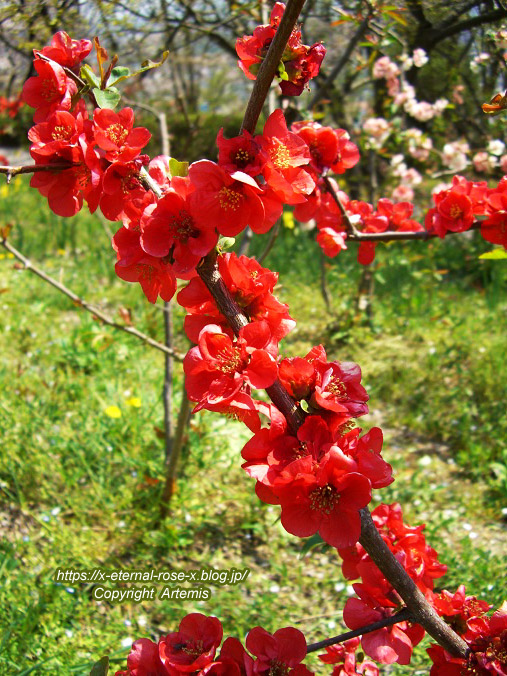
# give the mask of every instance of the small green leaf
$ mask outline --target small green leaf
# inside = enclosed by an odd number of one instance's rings
[[[109,657],[104,655],[99,661],[95,663],[90,672],[89,676],[107,676],[109,669]]]
[[[309,410],[309,406],[307,401],[303,399],[300,402],[301,407],[303,411],[308,412]]]
[[[128,68],[122,67],[118,67],[113,69],[113,73],[117,70],[125,70],[130,72],[123,74],[119,75],[115,81],[110,84],[116,84],[121,81],[135,76],[148,70],[160,67],[166,60],[169,54],[169,51],[163,51],[162,59],[158,62],[156,62],[149,60],[142,62],[141,67],[131,73]]]
[[[304,555],[314,548],[319,547],[325,544],[325,542],[318,533],[305,540],[301,550],[301,555],[305,556]]]
[[[507,259],[507,251],[500,248],[496,248],[491,251],[483,253],[479,257],[479,259],[494,260],[498,260]]]
[[[109,87],[115,84],[122,79],[127,79],[130,75],[130,68],[123,66],[118,66],[113,68],[107,83]]]
[[[95,74],[89,65],[85,64],[80,71],[80,77],[91,86],[94,87],[100,88],[101,81],[99,77]]]
[[[99,108],[105,108],[114,109],[120,101],[121,97],[120,93],[115,87],[110,87],[110,88],[103,90],[96,88],[92,90]]]
[[[171,177],[179,176],[177,177],[186,177],[188,174],[188,170],[189,162],[181,162],[173,158],[169,158],[169,168]]]
[[[231,237],[221,237],[218,242],[218,247],[223,251],[224,251],[233,247],[235,243],[235,238]]]

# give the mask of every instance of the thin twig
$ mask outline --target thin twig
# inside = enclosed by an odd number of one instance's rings
[[[272,249],[275,243],[280,231],[280,220],[278,220],[271,230],[269,239],[267,244],[264,250],[257,259],[257,260],[260,265],[265,259],[268,255]]]
[[[337,205],[340,212],[345,223],[347,232],[349,236],[352,235],[356,236],[359,234],[357,230],[351,220],[332,183],[328,176],[324,173],[322,177],[327,189],[336,205]]]
[[[78,296],[72,291],[37,267],[28,259],[10,244],[6,239],[1,239],[0,244],[24,264],[25,268],[29,270],[72,300],[74,304],[86,310],[105,324],[125,332],[139,339],[151,347],[172,355],[177,361],[183,361],[184,356],[176,352],[172,349],[157,341],[135,328],[119,324],[95,306]]]
[[[327,639],[308,645],[307,649],[307,653],[315,652],[329,646],[344,642],[351,639],[405,621],[412,621],[412,612],[406,607],[394,615],[370,624],[358,629],[343,633],[334,637]]]
[[[61,171],[72,168],[73,166],[77,166],[77,163],[63,162],[60,163],[56,163],[44,165],[24,165],[14,166],[4,165],[0,166],[0,174],[5,174],[8,185],[13,177],[20,174],[24,174],[42,172],[46,171],[55,172]]]
[[[178,461],[183,447],[184,435],[187,424],[190,411],[190,403],[186,394],[185,387],[183,384],[182,393],[182,400],[178,416],[177,425],[172,447],[172,452],[166,470],[165,484],[160,507],[160,514],[161,518],[165,518],[169,512],[171,499],[175,491],[175,480]]]

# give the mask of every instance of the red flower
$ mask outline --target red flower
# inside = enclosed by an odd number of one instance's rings
[[[366,660],[359,664],[357,663],[355,654],[360,643],[360,638],[353,638],[341,644],[337,644],[327,647],[325,654],[319,655],[319,659],[326,664],[334,664],[333,676],[379,676],[379,669],[373,662]]]
[[[365,653],[380,663],[389,664],[396,662],[403,665],[409,664],[412,656],[413,646],[420,642],[424,634],[424,630],[414,632],[407,622],[402,622],[366,634],[361,637],[361,644]],[[371,608],[362,600],[355,598],[347,599],[343,612],[345,624],[351,629],[358,629],[383,619],[393,614],[393,610],[378,610]]]
[[[339,232],[333,228],[328,226],[321,227],[319,223],[318,228],[318,233],[316,237],[316,241],[322,249],[325,255],[332,258],[336,256],[342,250],[347,248],[346,244],[347,232]]]
[[[488,216],[481,224],[481,234],[484,239],[492,243],[501,245],[507,250],[507,180],[505,177],[498,185],[496,190],[491,191],[487,199]]]
[[[319,173],[329,168],[336,173],[341,174],[358,163],[360,156],[357,146],[351,142],[348,133],[343,129],[334,130],[330,127],[324,127],[313,121],[303,121],[292,124],[291,130],[297,134],[307,143],[312,157],[311,164]]]
[[[443,238],[447,231],[458,232],[468,230],[474,221],[473,204],[469,196],[462,192],[460,187],[452,189],[440,192],[433,196],[436,207],[428,211],[425,221],[426,229],[430,232],[435,232],[439,237]]]
[[[202,212],[197,204],[189,199],[191,187],[187,179],[179,179],[172,180],[171,187],[158,201],[145,209],[141,222],[141,245],[146,253],[161,258],[169,255],[172,261],[176,275],[188,278],[188,273],[192,271],[200,260],[204,256],[216,245],[218,238],[213,224],[208,222],[206,214]]]
[[[253,137],[247,130],[243,130],[242,135],[228,139],[224,138],[223,133],[223,128],[219,130],[216,141],[218,149],[218,164],[231,174],[236,171],[240,171],[254,177],[260,174],[264,165],[264,161],[259,154],[259,148]]]
[[[315,366],[317,373],[315,390],[311,400],[313,405],[341,414],[345,413],[353,417],[365,415],[368,411],[366,402],[369,398],[365,389],[360,383],[361,379],[361,368],[353,362],[335,362],[327,363],[317,362]]]
[[[248,654],[239,640],[230,636],[224,641],[220,655],[220,660],[224,659],[231,660],[237,664],[241,676],[252,676],[253,672],[253,666],[254,662],[250,655]]]
[[[34,67],[38,75],[28,79],[23,86],[23,101],[36,110],[33,117],[35,123],[43,122],[53,112],[60,110],[70,110],[72,97],[77,91],[77,86],[65,73],[62,67],[57,63],[53,61],[48,62],[37,58],[34,62]]]
[[[311,156],[307,145],[298,135],[288,131],[282,111],[278,108],[269,117],[264,126],[263,134],[255,139],[260,147],[264,163],[262,172],[267,183],[285,204],[295,204],[304,202],[309,194],[313,191],[315,184],[310,174],[300,167],[309,163]]]
[[[159,295],[164,301],[170,301],[176,290],[176,281],[174,273],[170,265],[157,258],[147,255],[140,246],[140,233],[123,227],[118,230],[113,239],[113,247],[117,253],[118,260],[115,266],[116,274],[122,279],[129,282],[139,282],[149,302],[155,303]]]
[[[273,490],[279,499],[282,508],[281,523],[288,532],[299,537],[306,537],[318,533],[329,544],[334,547],[345,547],[353,545],[359,539],[361,528],[359,510],[369,503],[371,495],[371,484],[367,478],[353,470],[355,463],[334,446],[323,458],[319,465],[315,467],[312,456],[307,456],[295,461],[285,468],[285,477],[289,476],[292,480],[284,479],[284,483],[279,489],[274,485]]]
[[[316,43],[310,47],[303,45],[297,50],[292,59],[288,60],[282,59],[286,75],[289,80],[281,79],[280,86],[282,95],[287,96],[298,96],[303,92],[305,87],[309,81],[318,75],[321,65],[326,53],[326,49],[322,43]]]
[[[202,669],[212,662],[223,635],[222,625],[216,617],[208,616],[198,613],[191,613],[183,618],[179,626],[179,630],[161,638],[159,644],[160,659],[171,674],[171,669],[185,673],[194,672]]]
[[[145,156],[141,156],[130,162],[126,163],[113,162],[104,172],[102,185],[103,191],[100,201],[100,208],[103,214],[108,220],[115,221],[120,220],[124,215],[126,209],[128,210],[128,203],[138,199],[142,199],[146,191],[139,181],[139,172],[143,164]]]
[[[71,39],[69,35],[64,31],[59,31],[52,37],[51,44],[43,48],[40,53],[56,62],[62,66],[67,67],[72,69],[81,63],[91,51],[92,47],[91,41],[86,39],[80,40]]]
[[[210,227],[216,227],[222,235],[234,237],[248,225],[257,234],[266,233],[279,218],[282,212],[282,203],[278,199],[264,200],[265,193],[252,177],[242,171],[237,171],[232,174],[228,173],[218,165],[208,160],[202,160],[191,164],[189,171],[189,178],[195,189],[190,198],[196,210],[201,210],[205,215]]]
[[[137,640],[132,644],[131,651],[127,659],[127,671],[117,672],[115,676],[168,676],[168,672],[164,666],[160,659],[158,645],[145,637]]]
[[[314,365],[307,360],[299,357],[287,358],[282,360],[279,365],[279,379],[291,396],[298,400],[305,399],[309,397],[313,391],[315,385],[316,373]]]
[[[366,434],[359,438],[359,428],[341,438],[337,443],[344,452],[355,459],[358,465],[358,471],[368,477],[372,484],[372,488],[379,489],[391,484],[394,480],[392,473],[392,467],[382,458],[381,453],[383,441],[383,434],[380,428],[374,427]]]
[[[278,301],[272,291],[278,279],[278,274],[260,265],[254,259],[243,256],[238,257],[235,253],[227,253],[218,257],[219,271],[227,288],[235,300],[241,307],[250,320],[255,321],[266,320],[269,326],[275,341],[279,341],[288,334],[295,324],[288,314],[288,306]],[[219,312],[209,292],[200,278],[194,278],[178,295],[178,301],[189,313],[185,319],[185,330],[190,340],[196,342],[203,327],[210,323],[221,325],[224,331],[228,331],[226,319]]]
[[[323,45],[319,43],[309,47],[301,43],[301,33],[298,28],[294,28],[289,38],[279,65],[278,72],[282,94],[286,96],[297,96],[302,92],[307,82],[318,74],[321,63],[325,55],[326,51]],[[236,51],[239,57],[238,65],[249,79],[255,79],[260,65],[264,58],[285,10],[285,4],[278,2],[274,5],[270,18],[270,24],[256,27],[252,35],[239,38],[236,43]]]
[[[220,327],[212,324],[205,327],[200,333],[198,344],[187,353],[184,362],[184,369],[186,376],[186,389],[190,400],[199,402],[194,410],[197,411],[208,406],[222,403],[226,404],[232,401],[244,384],[261,389],[268,387],[275,381],[277,373],[276,361],[272,355],[273,350],[272,337],[267,322],[251,322],[241,329],[237,341],[232,341],[229,335],[223,333]]]
[[[290,674],[294,676],[303,676],[311,674],[302,663],[306,655],[307,649],[305,637],[299,630],[289,627],[277,630],[274,634],[270,634],[261,627],[257,626],[250,630],[246,639],[246,647],[256,658],[253,667],[253,673],[265,676],[275,674]]]
[[[95,139],[98,146],[106,151],[105,158],[112,162],[127,163],[138,156],[142,148],[146,146],[151,137],[150,131],[142,127],[133,128],[134,118],[134,111],[130,108],[124,108],[117,113],[109,109],[95,109],[93,124]]]

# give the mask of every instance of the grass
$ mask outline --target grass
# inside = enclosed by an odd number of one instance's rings
[[[0,674],[88,674],[93,662],[107,652],[118,670],[125,663],[128,641],[144,635],[154,638],[174,628],[184,614],[195,611],[219,616],[226,634],[242,637],[259,622],[269,631],[293,623],[313,642],[342,630],[340,609],[351,591],[341,576],[339,562],[331,549],[302,553],[303,543],[282,531],[276,508],[261,504],[240,467],[239,450],[249,436],[240,425],[206,413],[197,415],[190,426],[172,513],[162,524],[158,518],[163,476],[163,445],[157,431],[163,426],[161,401],[163,356],[128,336],[101,325],[0,251],[0,428],[2,443],[0,466]],[[505,543],[501,511],[507,476],[501,440],[505,433],[502,345],[505,298],[500,295],[505,276],[499,261],[477,261],[486,244],[464,238],[379,249],[372,327],[354,309],[360,270],[349,251],[326,267],[335,314],[328,316],[318,291],[319,258],[308,234],[284,231],[266,263],[280,272],[280,294],[299,324],[284,346],[287,354],[302,354],[317,342],[324,342],[331,357],[360,362],[370,395],[371,415],[364,419],[365,429],[379,423],[385,430],[385,457],[394,465],[397,481],[378,495],[383,501],[401,501],[408,523],[427,522],[427,537],[450,568],[444,584],[451,589],[463,582],[471,592],[497,605],[501,602]],[[10,188],[0,188],[0,223],[13,222],[12,242],[57,279],[117,317],[118,307],[129,308],[135,325],[159,340],[163,336],[161,307],[148,305],[138,287],[116,280],[107,233],[97,218],[83,213],[67,221],[50,214],[44,201],[18,178]],[[215,587],[208,601],[166,600],[116,604],[94,600],[92,584],[54,582],[56,567],[87,569],[98,567],[188,571],[205,565],[220,569],[250,567],[250,574],[242,585]],[[391,673],[428,673],[421,650],[410,667],[394,667]],[[186,349],[181,333],[182,313],[176,311],[177,348]],[[182,382],[178,370],[175,387],[177,408]],[[121,410],[118,419],[105,414],[112,405]],[[309,663],[320,673],[330,673],[313,658]],[[259,252],[265,243],[259,237],[253,248]]]

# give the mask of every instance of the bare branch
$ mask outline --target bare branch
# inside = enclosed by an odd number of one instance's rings
[[[307,649],[307,653],[315,652],[329,646],[344,642],[353,638],[367,634],[380,629],[386,627],[405,621],[411,621],[412,617],[411,611],[405,607],[396,614],[365,626],[356,630],[349,631],[328,639],[308,645]]]
[[[134,336],[151,347],[171,355],[178,361],[183,361],[184,356],[176,352],[172,349],[143,333],[136,328],[119,324],[95,306],[78,296],[72,291],[37,267],[28,259],[10,244],[6,239],[1,239],[0,243],[7,251],[11,253],[29,270],[72,300],[75,305],[82,308],[96,317],[105,324]]]

